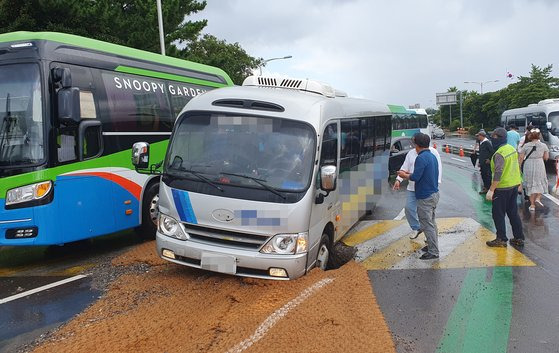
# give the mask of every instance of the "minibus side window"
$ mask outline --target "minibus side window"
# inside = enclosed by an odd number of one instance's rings
[[[341,124],[341,142],[340,165],[340,172],[346,171],[357,165],[359,162],[360,143],[361,139],[359,125],[359,120],[353,120],[351,121],[343,121]]]
[[[325,128],[322,140],[320,160],[320,166],[331,165],[337,166],[337,156],[338,136],[337,125],[336,123],[332,123]]]

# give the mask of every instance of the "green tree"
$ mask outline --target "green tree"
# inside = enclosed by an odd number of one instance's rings
[[[0,0],[0,33],[19,31],[53,31],[74,34],[158,53],[160,49],[156,2],[152,0]],[[244,51],[238,43],[229,44],[210,35],[201,36],[201,32],[207,24],[207,20],[189,21],[188,16],[203,10],[207,1],[191,0],[166,0],[161,3],[165,34],[166,55],[173,56],[222,68],[229,74],[235,83],[239,84],[261,63],[261,59],[253,58]]]
[[[219,67],[226,71],[230,76],[233,82],[240,85],[246,77],[252,74],[252,70],[256,68],[262,63],[262,59],[254,58],[247,54],[245,50],[237,43],[230,44],[211,35],[207,34],[198,39],[189,42],[183,50],[177,50],[175,55],[182,58],[193,61]]]
[[[518,77],[518,82],[513,83],[498,91],[486,93],[482,95],[472,92],[468,93],[465,97],[464,102],[464,115],[474,127],[479,128],[483,127],[488,130],[492,129],[500,124],[500,117],[503,112],[508,109],[523,107],[547,98],[559,97],[559,79],[552,76],[552,64],[542,68],[532,64],[529,76],[522,76]]]
[[[159,52],[159,39],[155,1],[151,0],[0,0],[0,33],[16,31],[54,31],[74,34],[107,41],[153,52]],[[164,23],[166,48],[172,46],[175,41],[187,41],[196,39],[207,23],[207,20],[193,21],[184,20],[190,15],[205,9],[206,1],[188,0],[165,0],[162,6]]]

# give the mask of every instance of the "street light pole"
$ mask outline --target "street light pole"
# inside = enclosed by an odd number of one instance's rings
[[[164,34],[163,23],[161,5],[161,0],[156,0],[157,6],[158,23],[159,29],[160,45],[161,49],[161,53],[164,57],[165,55],[165,49]]]
[[[479,84],[480,86],[480,94],[483,94],[483,85],[487,83],[499,82],[499,80],[491,80],[489,81],[480,81],[482,82],[476,81],[464,81],[464,83],[469,84]]]
[[[263,60],[259,67],[259,75],[262,76],[262,66],[265,66],[268,62],[276,60],[289,59],[293,57],[290,55],[288,55],[288,56],[272,58]]]

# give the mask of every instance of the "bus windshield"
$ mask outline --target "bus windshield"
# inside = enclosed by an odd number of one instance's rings
[[[18,166],[38,163],[44,159],[43,136],[43,121],[39,67],[35,64],[0,65],[0,167]]]
[[[549,113],[548,117],[548,121],[552,123],[552,127],[551,132],[553,135],[559,136],[559,111],[557,111]]]
[[[305,123],[284,119],[207,113],[186,116],[177,124],[167,156],[166,170],[168,174],[196,180],[200,180],[195,174],[201,175],[211,183],[269,189],[272,192],[279,191],[302,191],[308,187],[312,171],[315,146],[315,134],[313,129]]]

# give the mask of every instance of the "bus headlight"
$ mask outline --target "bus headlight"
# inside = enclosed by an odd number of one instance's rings
[[[551,145],[550,148],[549,148],[551,152],[559,152],[559,146],[557,145]]]
[[[52,181],[46,181],[38,183],[19,187],[9,190],[6,195],[6,206],[10,205],[22,203],[41,199],[48,195],[52,188]]]
[[[291,234],[278,234],[273,237],[264,246],[261,250],[262,253],[271,254],[296,254],[305,253],[308,249],[308,232],[301,232],[303,233]]]
[[[173,218],[169,216],[160,213],[158,225],[159,231],[163,234],[167,236],[175,238],[181,240],[187,240],[188,236],[182,229],[179,222]]]

